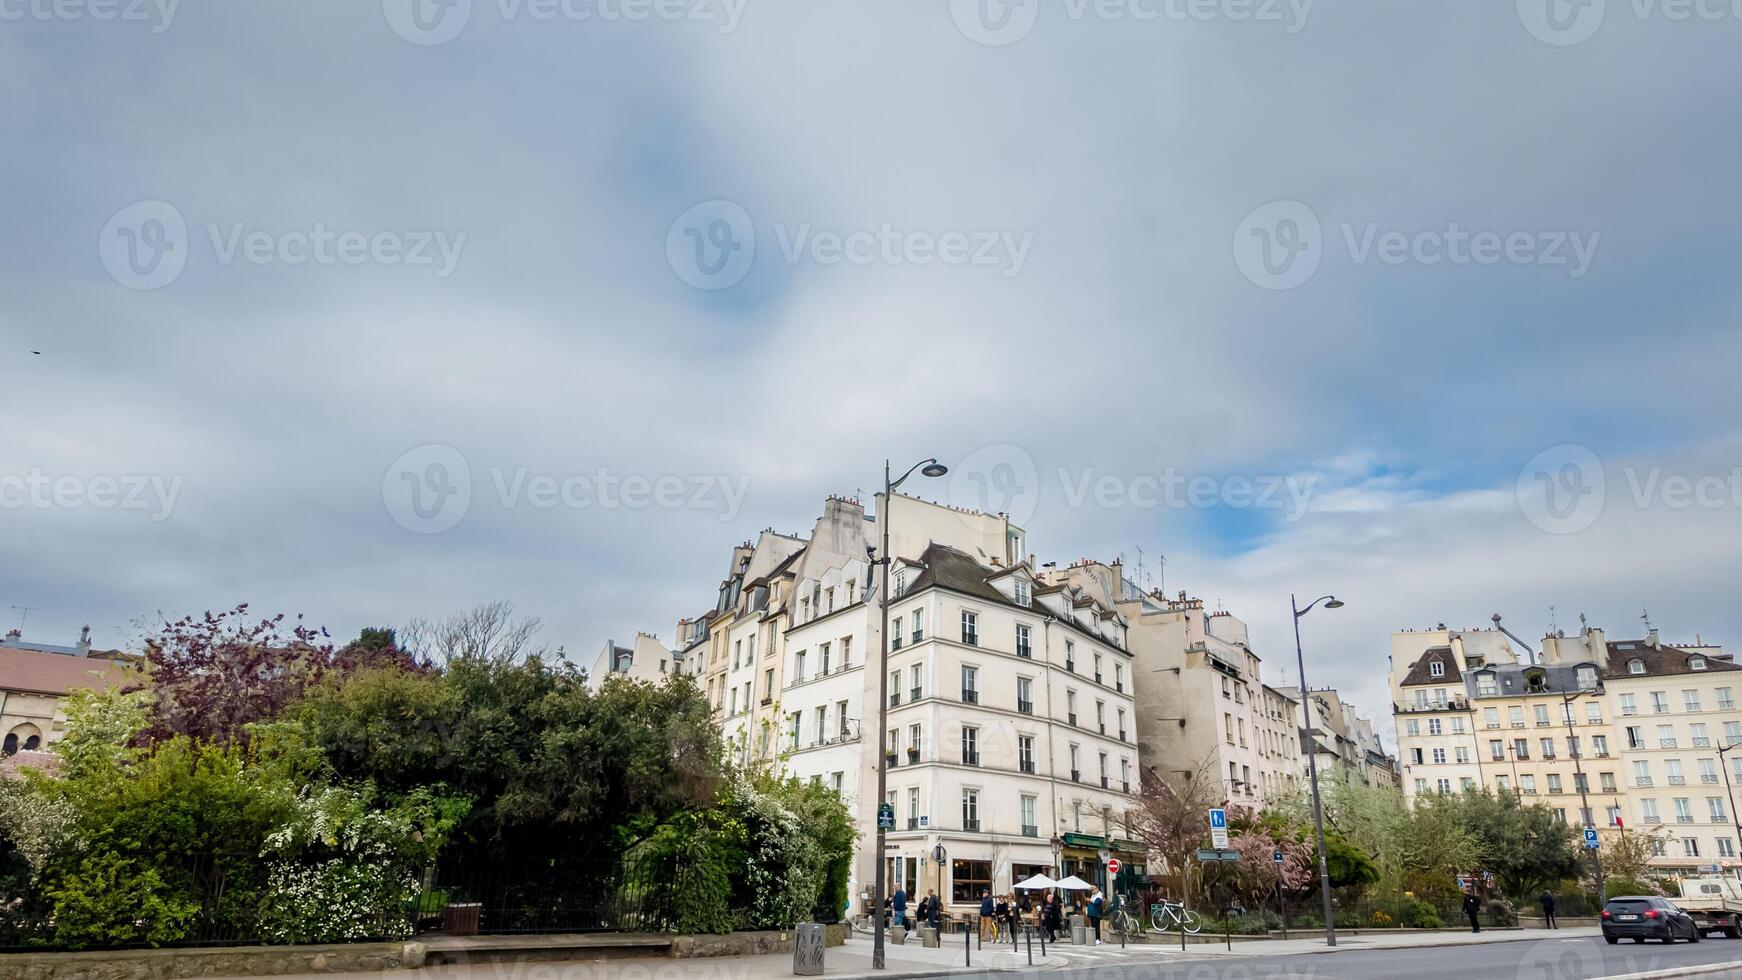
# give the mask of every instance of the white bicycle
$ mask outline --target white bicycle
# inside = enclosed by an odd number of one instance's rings
[[[1184,904],[1164,901],[1152,905],[1150,910],[1151,924],[1159,932],[1177,932],[1182,928],[1187,934],[1198,934],[1202,927],[1201,917],[1194,911],[1185,908]]]

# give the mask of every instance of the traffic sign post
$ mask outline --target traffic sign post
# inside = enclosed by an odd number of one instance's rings
[[[894,809],[893,805],[886,802],[879,804],[878,812],[878,828],[886,830],[893,829],[895,825]]]
[[[1226,810],[1219,808],[1209,810],[1209,820],[1213,847],[1219,851],[1228,848],[1228,836]]]
[[[1596,850],[1599,846],[1598,831],[1593,827],[1587,827],[1584,831],[1584,848]]]
[[[1120,862],[1116,858],[1107,860],[1107,872],[1110,878],[1117,875],[1119,873],[1121,866]]]
[[[1284,889],[1284,880],[1283,876],[1285,859],[1284,851],[1280,848],[1275,848],[1273,852],[1273,861],[1277,874],[1277,891],[1279,914],[1282,929],[1283,939],[1287,941],[1287,918]]]

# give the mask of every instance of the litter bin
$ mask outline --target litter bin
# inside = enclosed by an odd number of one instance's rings
[[[442,916],[443,932],[452,936],[475,936],[480,932],[482,903],[450,903],[444,907]]]
[[[795,926],[793,945],[794,954],[793,973],[797,976],[819,976],[824,974],[824,952],[826,945],[826,928],[824,924],[810,923],[801,923]]]
[[[1081,915],[1071,915],[1070,920],[1070,929],[1071,941],[1073,945],[1082,945],[1087,944],[1089,940],[1088,929],[1085,916]]]

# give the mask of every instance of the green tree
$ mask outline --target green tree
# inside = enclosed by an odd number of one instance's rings
[[[1482,869],[1492,872],[1503,893],[1515,897],[1532,897],[1546,885],[1578,875],[1580,866],[1576,829],[1559,819],[1548,807],[1540,804],[1522,805],[1519,798],[1510,792],[1492,793],[1472,790],[1446,800],[1477,842],[1477,857]]]

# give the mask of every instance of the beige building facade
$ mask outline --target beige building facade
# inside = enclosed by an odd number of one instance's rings
[[[1597,827],[1600,835],[1645,834],[1657,852],[1652,864],[1664,872],[1742,871],[1729,782],[1742,781],[1742,753],[1731,754],[1730,746],[1742,745],[1742,716],[1735,699],[1742,686],[1742,671],[1722,649],[1700,642],[1679,645],[1662,642],[1655,631],[1641,640],[1609,641],[1599,627],[1544,638],[1540,655],[1521,649],[1499,630],[1441,629],[1393,634],[1391,679],[1406,798],[1476,788],[1517,793],[1523,800],[1545,804],[1569,824]]]

